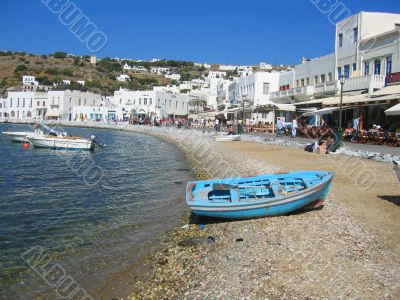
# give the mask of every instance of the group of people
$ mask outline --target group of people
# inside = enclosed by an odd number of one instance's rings
[[[298,119],[294,118],[291,124],[287,124],[287,126],[286,126],[281,118],[277,118],[276,125],[276,136],[279,137],[288,130],[291,130],[291,137],[294,138],[296,137],[298,126],[297,120]]]

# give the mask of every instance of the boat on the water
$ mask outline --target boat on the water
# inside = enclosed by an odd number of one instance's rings
[[[400,161],[393,161],[394,165],[394,168],[396,172],[396,174],[400,182]]]
[[[79,137],[69,136],[48,136],[32,135],[28,135],[27,138],[28,140],[33,146],[43,148],[61,149],[74,150],[94,150],[95,146],[95,142],[94,139],[88,139]]]
[[[216,136],[215,135],[215,140],[218,142],[238,141],[240,140],[240,135],[238,134],[220,133]]]
[[[255,177],[245,178],[234,178],[188,182],[186,190],[186,202],[194,214],[201,216],[232,219],[244,219],[287,214],[303,208],[319,208],[323,206],[326,197],[333,180],[334,173],[330,171],[302,171],[283,174],[268,174]]]
[[[16,142],[22,143],[27,142],[26,136],[33,132],[2,132],[2,134],[6,135],[11,141]]]

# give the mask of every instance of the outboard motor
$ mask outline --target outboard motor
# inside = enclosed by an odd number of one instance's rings
[[[91,135],[91,138],[90,136],[91,141],[95,142],[96,140],[96,136],[95,135]]]

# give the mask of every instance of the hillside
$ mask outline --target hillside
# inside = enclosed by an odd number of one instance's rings
[[[0,94],[4,94],[9,87],[21,86],[21,79],[23,75],[34,75],[40,84],[47,85],[62,82],[62,80],[71,80],[72,85],[59,85],[53,89],[59,90],[71,88],[75,89],[86,90],[108,95],[113,94],[113,92],[121,87],[136,90],[141,90],[150,89],[154,86],[166,85],[171,83],[171,80],[156,74],[151,74],[148,72],[136,73],[133,71],[122,70],[122,66],[128,61],[122,61],[115,59],[105,58],[98,61],[96,65],[91,64],[89,55],[82,57],[67,55],[62,52],[46,55],[38,55],[28,54],[24,52],[0,52]],[[163,60],[156,62],[137,62],[129,61],[130,66],[145,66],[149,71],[151,67],[156,66],[168,67],[175,72],[181,74],[183,80],[187,80],[200,77],[203,73],[204,69],[195,66],[190,62],[186,62],[167,60]],[[131,81],[127,82],[119,82],[115,78],[122,73],[127,74],[131,77]],[[81,86],[75,82],[79,80],[85,80],[85,86]]]

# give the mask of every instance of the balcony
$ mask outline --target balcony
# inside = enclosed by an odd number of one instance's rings
[[[283,90],[271,93],[271,100],[278,103],[289,103],[293,102],[293,100],[296,102],[302,101],[309,100],[313,98],[314,91],[314,87],[312,86],[305,86],[303,87],[298,87],[286,90]]]
[[[396,72],[398,73],[390,73],[387,77],[387,83],[388,85],[395,84],[400,84],[400,72]]]
[[[385,85],[385,76],[381,75],[368,75],[366,76],[362,76],[351,78],[346,79],[343,89],[345,92],[350,91],[364,90],[368,90],[369,93],[371,93],[376,89],[380,89],[384,87]]]
[[[314,93],[315,98],[322,98],[330,96],[335,96],[340,90],[340,82],[337,80],[328,82],[322,83],[315,84]]]

